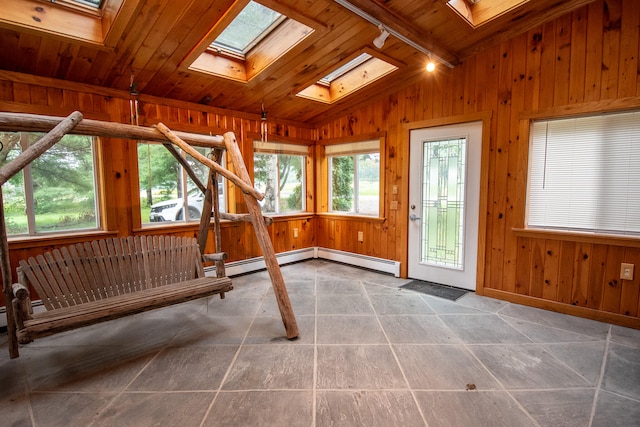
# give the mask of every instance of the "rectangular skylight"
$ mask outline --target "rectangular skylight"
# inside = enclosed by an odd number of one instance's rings
[[[350,61],[346,63],[332,72],[322,78],[317,82],[326,85],[330,85],[334,80],[338,78],[372,58],[372,56],[366,53],[362,53],[362,54]]]
[[[287,17],[254,1],[250,1],[247,5],[217,38],[211,45],[212,48],[224,49],[229,50],[235,53],[244,55],[257,44]]]
[[[72,0],[76,3],[86,5],[97,8],[100,8],[103,0]]]

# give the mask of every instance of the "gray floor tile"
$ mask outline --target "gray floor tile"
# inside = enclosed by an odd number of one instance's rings
[[[381,326],[375,316],[350,316],[329,315],[325,316],[318,316],[317,327],[317,344],[373,344],[388,343]]]
[[[531,307],[514,304],[509,304],[502,309],[499,314],[502,316],[507,316],[540,324],[581,334],[595,337],[599,339],[605,339],[608,333],[610,325],[596,321],[563,314]]]
[[[588,380],[569,370],[566,366],[548,353],[542,345],[534,344],[528,345],[473,345],[469,347],[480,360],[496,377],[502,383],[506,389],[540,389],[585,387],[589,386]]]
[[[206,392],[195,392],[189,393],[180,392],[176,393],[125,393],[121,395],[105,410],[98,415],[97,420],[92,426],[103,427],[121,426],[126,427],[151,426],[199,426],[215,394]]]
[[[600,378],[602,365],[606,343],[604,342],[588,342],[585,343],[547,344],[543,346],[548,352],[565,364],[575,372],[587,379],[590,385],[595,386]]]
[[[628,399],[605,391],[601,391],[596,402],[596,408],[591,427],[640,427],[640,401]]]
[[[255,296],[232,297],[231,294],[224,299],[215,298],[209,301],[207,313],[219,316],[253,316],[257,314],[259,308],[262,303],[263,297]]]
[[[595,389],[570,389],[565,390],[523,391],[512,391],[511,394],[529,413],[542,427],[579,427],[588,426],[594,401]]]
[[[250,345],[242,347],[223,385],[223,390],[252,390],[275,389],[311,389],[313,382],[313,363],[314,351],[313,346],[303,345]]]
[[[463,345],[403,345],[394,345],[395,351],[409,383],[411,388],[425,390],[466,390],[469,384],[473,384],[477,390],[493,390],[502,388],[489,373],[473,356]]]
[[[191,319],[184,321],[184,327],[173,339],[169,344],[174,347],[180,345],[203,345],[226,344],[240,344],[244,339],[254,318],[251,316],[222,316],[216,315],[202,314],[196,318],[193,315]]]
[[[316,295],[316,289],[315,280],[309,279],[301,279],[297,278],[295,279],[285,279],[285,286],[289,295],[295,295],[299,294],[308,295]],[[274,295],[274,291],[269,281],[269,288],[266,295]]]
[[[535,422],[529,418],[527,414],[520,409],[516,403],[506,392],[494,391],[465,391],[461,392],[425,391],[420,391],[415,394],[430,427],[445,426],[466,426],[517,427],[535,426]]]
[[[363,295],[319,295],[317,298],[317,312],[319,315],[332,314],[340,314],[344,315],[355,314],[353,315],[362,314],[370,315],[375,313],[367,297]]]
[[[309,427],[313,411],[313,395],[311,391],[242,391],[240,392],[220,392],[217,397],[203,425],[207,427],[248,426],[266,426]]]
[[[128,388],[131,391],[144,391],[217,390],[235,355],[238,347],[233,345],[223,346],[213,346],[172,347],[166,348],[149,363]]]
[[[429,306],[419,295],[413,294],[404,294],[402,295],[371,295],[370,298],[373,305],[374,309],[378,315],[403,314],[435,314]]]
[[[512,318],[504,316],[502,319],[533,342],[540,343],[552,343],[598,341],[602,341],[602,338],[592,337],[594,336],[580,334],[560,329],[526,321]]]
[[[397,315],[393,316],[379,316],[380,321],[391,343],[409,343],[432,344],[452,344],[461,342],[459,338],[442,321],[439,317],[431,315]]]
[[[640,350],[612,343],[609,348],[603,380],[602,388],[608,391],[616,393],[633,399],[640,400]]]
[[[290,294],[289,297],[292,308],[295,315],[315,315],[316,309],[316,296],[309,294]],[[267,294],[257,313],[258,316],[269,316],[280,315],[280,312],[275,294]]]
[[[296,315],[296,322],[300,333],[299,337],[293,340],[289,340],[286,335],[286,332],[281,315],[274,315],[272,316],[257,316],[254,321],[244,342],[246,344],[264,344],[268,343],[277,344],[314,344],[315,334],[315,316],[301,315]]]
[[[448,300],[443,298],[435,297],[427,295],[420,295],[425,300],[435,313],[440,314],[483,314],[484,312],[480,310],[462,305],[457,302]]]
[[[531,341],[521,333],[506,322],[498,317],[493,315],[482,314],[480,315],[444,315],[440,316],[443,321],[463,342],[473,344],[510,344],[529,343]]]
[[[357,426],[379,427],[400,426],[406,427],[417,426],[425,426],[424,421],[410,392],[406,391],[317,391],[317,426],[342,426],[346,427]]]
[[[31,404],[35,425],[40,426],[83,426],[90,425],[96,415],[116,396],[111,394],[81,393],[35,393],[31,398]],[[31,421],[30,423],[22,425],[31,425]],[[3,424],[8,426],[13,424]]]
[[[408,387],[389,347],[382,345],[345,345],[335,346],[319,345],[317,352],[317,389],[401,389]]]
[[[501,310],[510,303],[503,301],[490,298],[478,295],[472,292],[469,292],[457,300],[456,299],[456,303],[462,306],[482,311],[491,313],[495,313]]]
[[[25,426],[25,427],[33,425],[31,407],[32,409],[32,403],[35,398],[35,394],[30,394],[24,393],[20,395],[12,395],[0,397],[0,412],[3,425],[20,427]]]
[[[358,280],[326,280],[318,279],[317,290],[318,295],[345,295],[350,294],[363,295],[365,291],[362,283]]]
[[[394,295],[404,295],[410,292],[400,288],[396,285],[388,284],[381,284],[364,281],[362,283],[366,293],[370,295],[378,295],[376,294],[385,295],[391,294]]]
[[[640,348],[640,330],[634,329],[613,325],[611,327],[611,341],[620,344],[636,348]]]

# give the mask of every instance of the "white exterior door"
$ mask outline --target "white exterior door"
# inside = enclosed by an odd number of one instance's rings
[[[412,130],[410,134],[410,180],[408,236],[409,248],[408,277],[475,291],[477,258],[480,178],[482,135],[482,122],[467,123]]]

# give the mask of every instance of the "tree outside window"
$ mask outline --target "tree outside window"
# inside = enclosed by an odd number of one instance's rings
[[[328,160],[329,184],[329,210],[338,213],[347,213],[377,216],[379,212],[380,198],[379,194],[381,166],[380,151],[380,140],[373,140],[360,142],[330,145],[325,146],[325,154]]]
[[[262,212],[267,213],[280,214],[303,211],[305,209],[303,196],[305,156],[284,154],[254,153],[255,188],[265,194],[265,199],[261,202]]]
[[[188,176],[186,171],[162,144],[142,142],[138,144],[138,160],[141,216],[143,223],[171,222],[180,221],[200,221],[204,200],[204,196],[195,183]],[[208,177],[209,169],[205,166],[190,156],[185,155],[185,159],[201,182],[206,185]],[[218,182],[220,209],[224,211],[224,197],[223,184]],[[200,147],[195,147],[201,154],[207,155],[208,149]]]
[[[30,234],[78,230],[97,229],[99,224],[94,167],[93,137],[77,135],[67,135],[3,185],[5,216],[9,235]],[[3,148],[0,152],[0,166],[5,165],[41,138],[45,134],[30,132],[10,133],[0,131],[0,138]]]

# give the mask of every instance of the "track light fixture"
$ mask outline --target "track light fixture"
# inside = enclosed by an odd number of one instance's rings
[[[379,31],[380,29],[380,33],[373,41],[373,43],[376,48],[380,49],[383,47],[386,40],[389,36],[390,35],[388,31],[386,30],[382,24],[381,23],[378,27]]]

